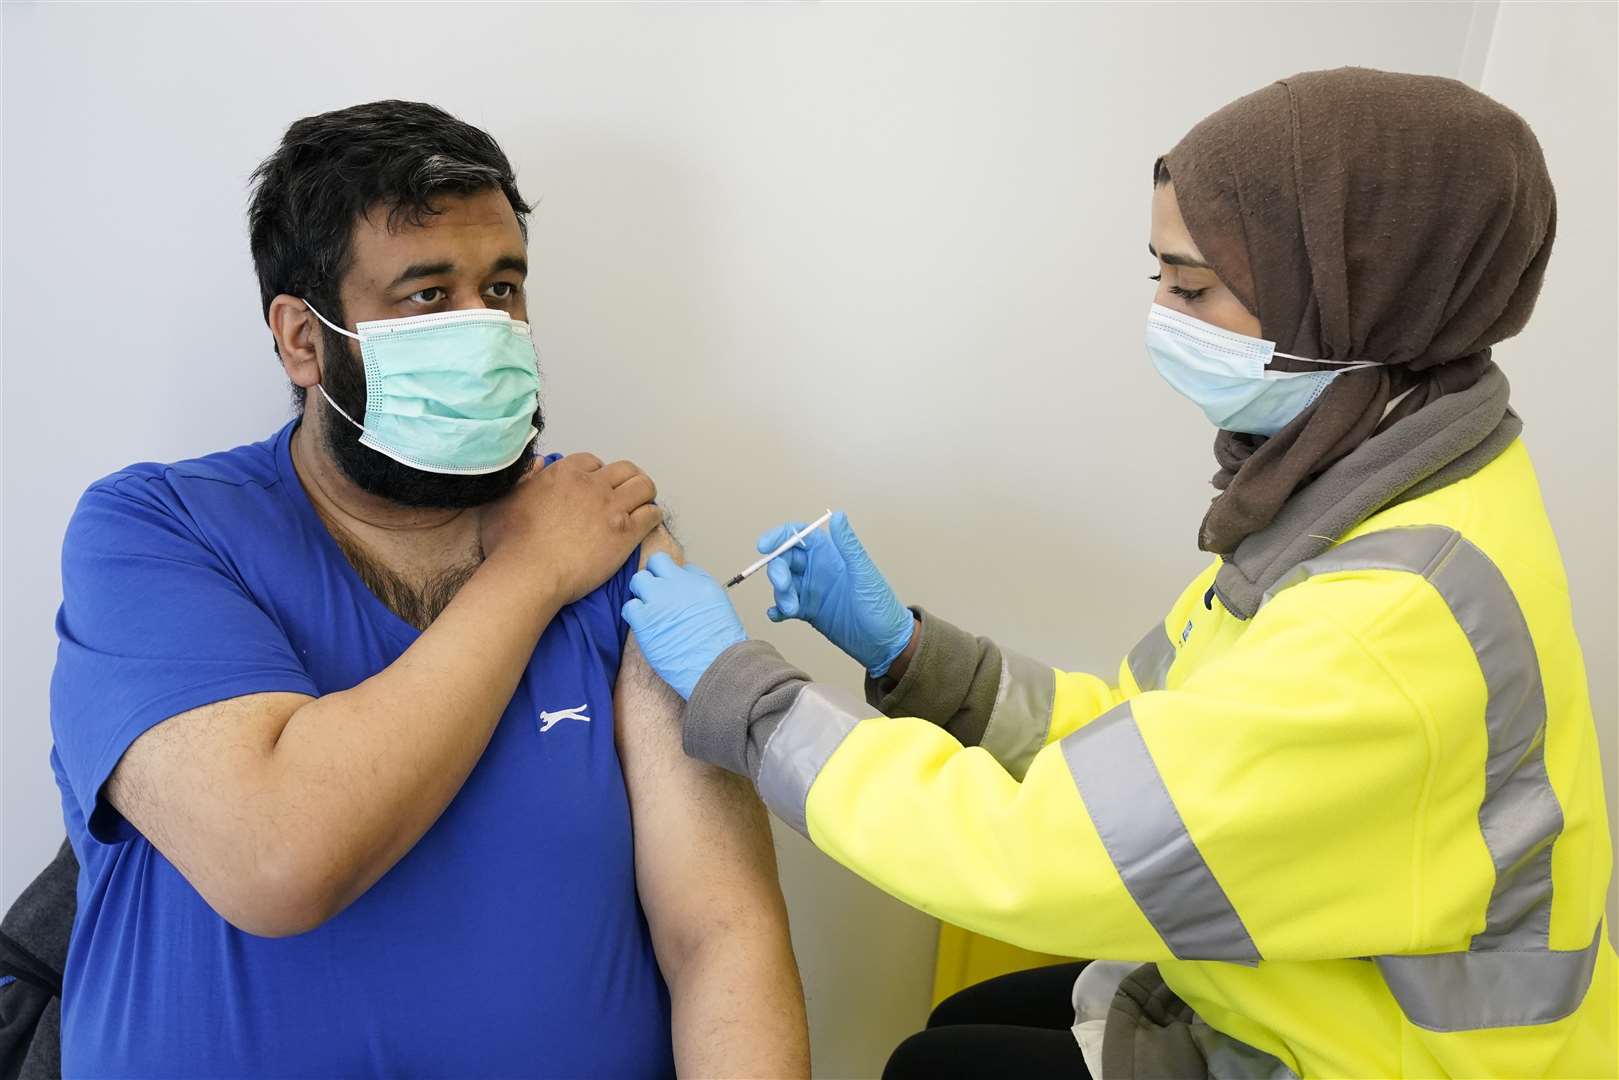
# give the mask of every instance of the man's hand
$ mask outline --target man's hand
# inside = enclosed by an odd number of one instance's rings
[[[132,743],[106,783],[107,799],[176,866],[217,913],[248,933],[275,936],[303,933],[345,908],[406,854],[449,804],[480,757],[532,656],[535,644],[558,611],[606,581],[659,522],[652,481],[628,461],[609,466],[582,453],[528,476],[514,492],[485,509],[480,525],[487,558],[442,613],[394,664],[351,688],[313,699],[297,694],[257,694],[206,705],[158,723]]]
[[[656,488],[651,478],[632,462],[620,461],[606,466],[594,455],[580,452],[530,473],[515,489],[483,510],[480,528],[485,557],[491,562],[521,565],[530,572],[521,576],[546,582],[547,592],[570,604],[591,592],[609,578],[663,519],[655,503]]]

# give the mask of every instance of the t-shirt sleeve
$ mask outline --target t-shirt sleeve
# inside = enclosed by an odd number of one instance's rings
[[[629,587],[630,579],[640,570],[645,543],[637,546],[613,575],[584,600],[585,608],[591,613],[588,617],[595,633],[601,633],[602,620],[611,625],[616,636],[617,651],[611,655],[611,662],[615,670],[623,655],[630,629],[622,614],[622,607],[632,596]],[[565,455],[558,451],[543,456],[542,467],[548,467],[563,459]],[[604,633],[600,641],[608,641]]]
[[[630,590],[629,581],[640,569],[643,556],[644,543],[634,549],[626,561],[606,584],[605,589],[610,615],[614,622],[618,647],[618,656],[622,659],[630,629],[622,614],[623,607],[633,595]]]
[[[58,656],[51,687],[51,719],[56,749],[70,787],[92,837],[107,844],[133,836],[131,826],[101,798],[101,788],[131,743],[155,724],[189,710],[246,694],[281,691],[317,695],[315,686],[276,621],[255,601],[227,560],[221,557],[197,524],[163,499],[159,482],[127,477],[96,484],[81,500],[67,529],[62,558],[63,602],[57,617]]]

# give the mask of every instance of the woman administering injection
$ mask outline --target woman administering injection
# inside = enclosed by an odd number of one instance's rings
[[[1454,80],[1346,69],[1297,75],[1230,104],[1199,124],[1153,167],[1151,245],[1159,273],[1145,338],[1152,363],[1217,426],[1218,479],[1198,544],[1217,557],[1137,644],[1113,680],[1053,669],[900,603],[842,515],[770,564],[775,619],[805,619],[868,670],[867,699],[810,680],[762,641],[748,641],[723,589],[701,572],[654,559],[624,611],[652,665],[686,698],[686,751],[750,777],[771,809],[830,855],[901,899],[961,926],[1042,952],[1126,963],[1075,965],[1073,1033],[1046,971],[1010,981],[899,1048],[889,1076],[1048,1075],[1452,1076],[1613,1075],[1619,1018],[1615,957],[1601,926],[1611,864],[1597,744],[1561,560],[1492,346],[1520,331],[1532,311],[1553,245],[1556,202],[1536,138],[1516,114]],[[767,553],[796,529],[786,525],[760,540]]]

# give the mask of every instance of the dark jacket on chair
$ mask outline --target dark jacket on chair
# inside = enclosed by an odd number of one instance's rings
[[[0,922],[0,1026],[0,1080],[55,1080],[60,1077],[60,1001],[63,975],[76,908],[76,890],[79,866],[66,840],[45,870],[25,889]]]

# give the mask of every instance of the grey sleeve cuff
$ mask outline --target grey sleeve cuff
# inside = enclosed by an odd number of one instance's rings
[[[914,716],[940,725],[967,747],[980,744],[996,704],[1003,670],[1001,649],[987,638],[978,638],[940,618],[915,607],[920,622],[918,648],[902,678],[866,679],[867,701],[887,716]]]
[[[728,648],[700,678],[687,704],[683,730],[683,746],[687,754],[757,781],[763,748],[810,678],[785,660],[769,642],[748,640]]]

